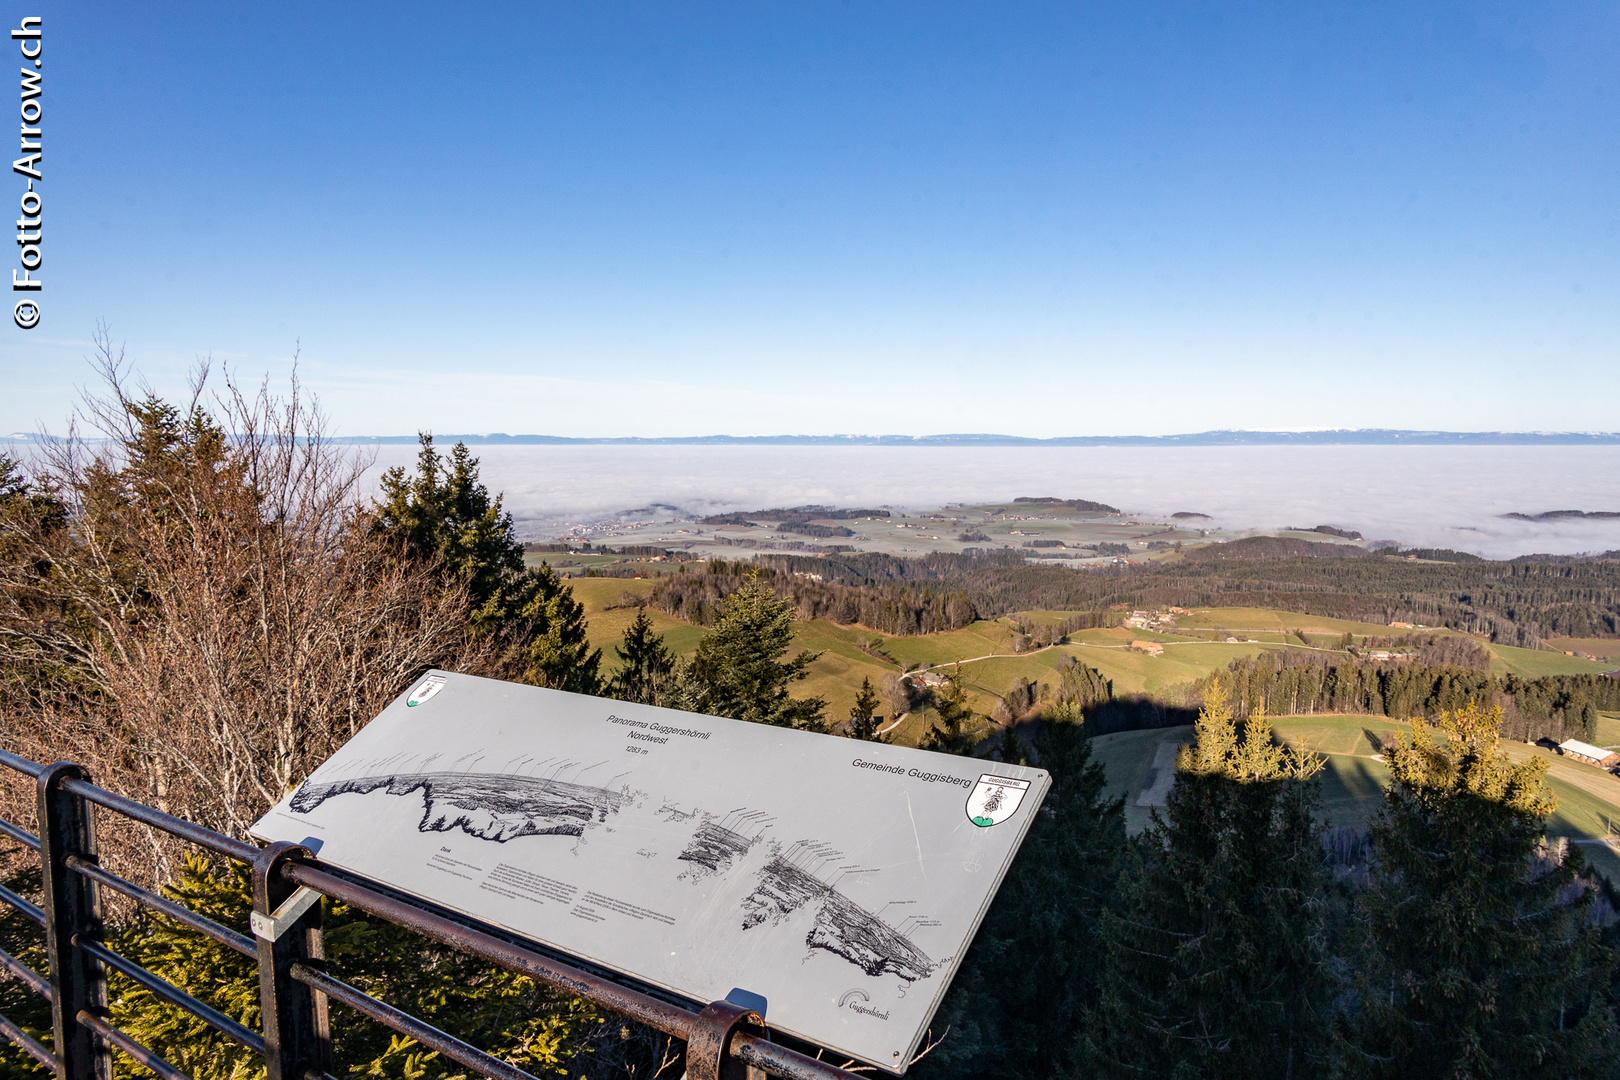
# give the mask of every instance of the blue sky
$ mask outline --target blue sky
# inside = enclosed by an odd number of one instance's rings
[[[281,379],[300,348],[300,371],[344,434],[495,431],[573,435],[990,431],[1042,436],[1265,428],[1620,429],[1620,7],[1613,3],[1524,4],[550,3],[455,5],[17,4],[7,18],[46,17],[44,319],[34,331],[0,330],[0,432],[63,427],[99,319],[159,391],[176,394],[199,356]]]

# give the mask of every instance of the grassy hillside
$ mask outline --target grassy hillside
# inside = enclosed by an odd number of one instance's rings
[[[1358,637],[1391,635],[1404,632],[1383,624],[1333,618],[1319,615],[1309,615],[1264,608],[1219,607],[1198,609],[1190,616],[1181,616],[1177,623],[1182,628],[1224,629],[1234,632],[1262,632],[1281,633],[1301,628],[1310,634],[1340,636],[1347,631]]]
[[[1491,672],[1497,674],[1509,673],[1527,677],[1555,675],[1599,674],[1613,669],[1614,663],[1594,662],[1579,656],[1568,656],[1559,651],[1533,650],[1492,644],[1486,646],[1492,655]]]
[[[1546,642],[1550,648],[1560,651],[1568,650],[1581,654],[1591,654],[1608,661],[1611,667],[1620,662],[1620,638],[1611,639],[1595,638],[1547,638]]]
[[[1067,644],[1013,656],[1014,620],[981,620],[959,630],[922,637],[885,637],[877,646],[892,662],[862,650],[877,634],[819,619],[798,623],[795,645],[822,654],[795,692],[799,696],[821,695],[828,700],[828,717],[836,722],[847,716],[863,677],[877,685],[885,675],[915,666],[947,666],[959,663],[972,707],[986,715],[1016,678],[1053,685],[1059,663],[1070,655],[1112,679],[1116,694],[1165,694],[1225,667],[1232,659],[1268,650],[1300,647],[1292,632],[1303,630],[1315,645],[1327,645],[1347,631],[1359,637],[1400,633],[1386,626],[1259,608],[1213,608],[1180,618],[1180,630],[1211,631],[1218,627],[1251,638],[1243,643],[1219,643],[1185,635],[1113,628],[1076,631]],[[1321,779],[1324,813],[1332,823],[1362,827],[1378,809],[1390,774],[1377,756],[1378,747],[1406,726],[1383,716],[1314,716],[1276,717],[1273,729],[1281,740],[1327,755]],[[1600,842],[1620,819],[1620,779],[1540,747],[1510,743],[1505,748],[1516,761],[1539,755],[1549,762],[1548,781],[1559,802],[1549,833],[1579,841],[1590,862],[1620,883],[1620,856]],[[1161,803],[1175,749],[1192,735],[1187,726],[1099,735],[1092,745],[1107,771],[1110,793],[1125,797],[1127,825],[1134,831],[1146,826],[1154,802]],[[576,577],[570,583],[587,613],[591,643],[603,649],[606,671],[615,666],[613,650],[638,609],[623,605],[652,592],[652,580]],[[1533,676],[1601,672],[1613,666],[1555,652],[1490,645],[1493,672]],[[654,626],[677,656],[693,652],[706,630],[648,609]],[[920,711],[905,718],[889,735],[898,744],[915,745],[927,733],[930,718]],[[1602,745],[1620,749],[1620,713],[1601,714],[1595,739]],[[1036,624],[1056,624],[1073,612],[1042,610],[1019,615]],[[1129,647],[1132,640],[1154,640],[1164,646],[1164,656],[1153,657]]]
[[[974,711],[986,715],[1017,678],[1054,685],[1058,664],[1071,655],[1113,681],[1116,694],[1169,694],[1227,665],[1232,659],[1268,650],[1299,647],[1293,631],[1322,636],[1322,645],[1348,631],[1360,637],[1395,633],[1385,626],[1258,608],[1214,608],[1180,618],[1180,629],[1209,630],[1219,627],[1254,639],[1243,643],[1220,643],[1182,635],[1116,628],[1077,631],[1068,644],[1013,655],[1014,620],[979,620],[959,630],[920,637],[885,637],[877,646],[892,662],[860,648],[878,635],[822,619],[798,623],[795,646],[821,654],[794,694],[826,698],[828,718],[837,723],[847,717],[863,677],[877,686],[885,675],[916,666],[946,667],[958,663]],[[1328,755],[1322,781],[1324,811],[1334,823],[1361,826],[1376,810],[1389,773],[1375,757],[1380,742],[1404,727],[1384,716],[1279,717],[1273,724],[1279,738]],[[1620,779],[1538,747],[1507,744],[1514,758],[1540,754],[1549,760],[1549,781],[1560,802],[1552,833],[1590,841],[1608,835],[1610,820],[1620,821]],[[1180,727],[1102,735],[1093,744],[1108,770],[1110,791],[1126,796],[1127,821],[1134,830],[1146,825],[1151,808],[1140,799],[1191,729]],[[623,605],[650,594],[654,582],[646,579],[574,578],[570,584],[586,610],[592,644],[603,649],[605,671],[615,666],[614,648],[638,609]],[[1554,652],[1491,645],[1492,671],[1530,676],[1600,672],[1612,666]],[[677,656],[693,653],[706,630],[648,609],[654,626]],[[920,712],[907,717],[889,735],[897,743],[914,746],[927,733],[930,717]],[[1603,714],[1598,722],[1597,742],[1620,748],[1620,714]],[[1072,612],[1035,610],[1019,617],[1035,623],[1056,624]],[[1166,651],[1158,658],[1129,648],[1131,640],[1156,640]],[[1620,880],[1620,859],[1603,849],[1593,861],[1610,860]]]

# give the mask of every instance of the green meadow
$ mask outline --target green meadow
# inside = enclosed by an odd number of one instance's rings
[[[1014,619],[981,620],[959,630],[918,637],[882,637],[862,628],[815,620],[798,624],[796,646],[821,654],[794,694],[825,697],[832,721],[847,718],[863,678],[878,686],[884,675],[921,667],[945,668],[957,665],[975,711],[986,715],[1016,679],[1054,684],[1058,665],[1069,656],[1097,669],[1114,684],[1115,694],[1162,694],[1200,679],[1235,659],[1271,649],[1298,648],[1295,631],[1335,641],[1347,631],[1359,637],[1401,633],[1384,626],[1256,608],[1205,609],[1179,619],[1179,629],[1206,632],[1220,628],[1252,639],[1241,643],[1221,643],[1183,634],[1112,628],[1076,631],[1066,644],[1013,655]],[[1273,734],[1283,742],[1325,755],[1320,784],[1324,817],[1332,824],[1363,828],[1379,808],[1390,773],[1379,758],[1379,748],[1408,726],[1381,716],[1313,716],[1273,717]],[[1589,862],[1620,884],[1620,857],[1603,842],[1620,820],[1620,779],[1542,747],[1508,742],[1503,746],[1513,760],[1541,757],[1548,762],[1547,781],[1558,801],[1548,833],[1578,841]],[[1095,756],[1106,768],[1110,793],[1124,798],[1127,824],[1134,831],[1147,826],[1153,809],[1142,797],[1193,729],[1184,726],[1107,734],[1093,740]],[[614,648],[637,613],[636,600],[652,593],[651,571],[646,579],[575,577],[570,583],[589,620],[589,639],[604,652],[604,671],[615,666]],[[1613,666],[1555,652],[1488,645],[1494,672],[1532,676],[1601,672]],[[649,619],[676,655],[691,655],[706,630],[648,608]],[[924,710],[906,715],[888,734],[898,744],[915,745],[926,735],[932,719]],[[1600,714],[1596,741],[1620,749],[1620,713]],[[1038,625],[1056,625],[1073,612],[1032,610],[1018,617]],[[1132,640],[1154,640],[1165,648],[1158,658],[1130,648]]]

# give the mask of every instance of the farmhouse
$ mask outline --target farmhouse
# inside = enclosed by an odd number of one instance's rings
[[[1162,656],[1164,652],[1163,646],[1156,642],[1144,640],[1133,640],[1130,644],[1130,648],[1144,653],[1151,656]]]
[[[1607,769],[1620,764],[1620,754],[1577,740],[1568,740],[1559,745],[1559,751],[1566,756]]]

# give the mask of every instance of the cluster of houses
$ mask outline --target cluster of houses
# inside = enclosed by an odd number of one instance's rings
[[[1176,626],[1176,615],[1191,615],[1190,611],[1184,608],[1172,607],[1162,611],[1134,611],[1124,619],[1122,625],[1127,628],[1142,629],[1157,631],[1172,629]]]
[[[1176,616],[1188,616],[1193,613],[1188,609],[1172,606],[1162,610],[1146,611],[1133,611],[1123,621],[1123,627],[1161,632],[1176,628]],[[1156,657],[1164,655],[1164,647],[1159,643],[1148,640],[1132,640],[1129,646],[1132,650]]]

